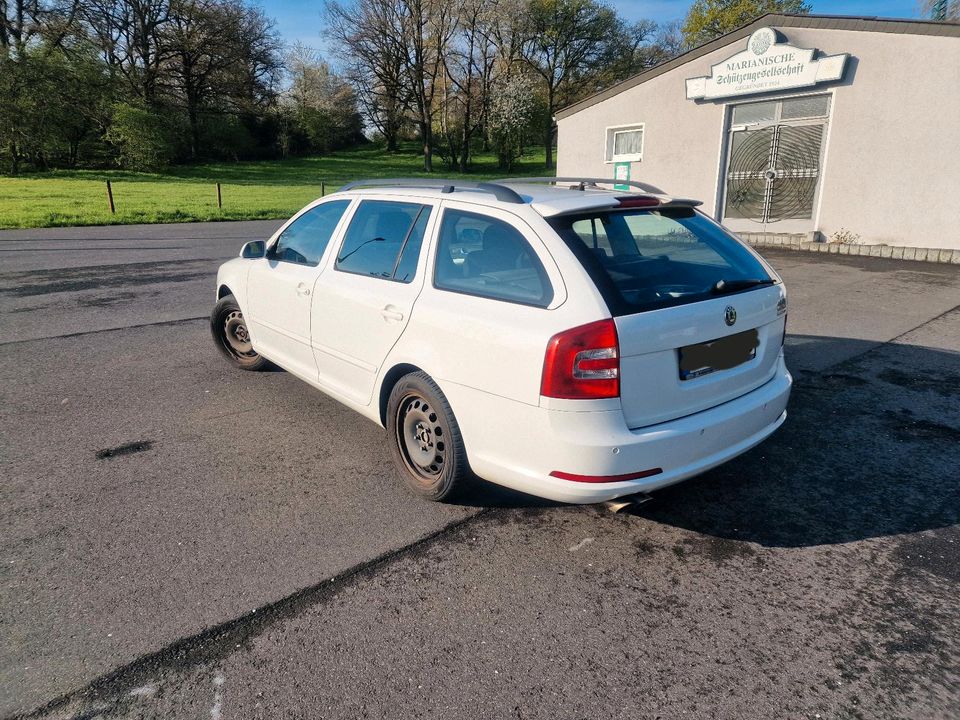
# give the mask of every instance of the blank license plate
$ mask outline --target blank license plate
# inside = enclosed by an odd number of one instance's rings
[[[756,351],[759,344],[758,330],[753,329],[708,342],[683,347],[679,349],[679,372],[681,380],[690,380],[716,371],[729,369],[742,364],[756,357]]]

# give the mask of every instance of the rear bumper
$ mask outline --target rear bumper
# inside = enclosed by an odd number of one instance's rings
[[[518,490],[565,503],[595,503],[635,493],[655,490],[681,481],[720,465],[760,443],[784,422],[792,380],[781,355],[774,378],[748,394],[694,415],[636,430],[627,429],[621,410],[597,411],[562,411],[512,404],[506,415],[519,415],[515,431],[504,424],[491,424],[490,417],[505,418],[504,398],[480,400],[473,396],[470,406],[475,410],[461,418],[456,398],[450,398],[461,425],[471,465],[480,477]],[[662,472],[640,479],[617,482],[581,482],[551,477],[552,471],[588,476],[613,476],[639,472],[658,467]],[[473,421],[478,410],[487,420]],[[480,406],[493,402],[493,406],[484,409]]]

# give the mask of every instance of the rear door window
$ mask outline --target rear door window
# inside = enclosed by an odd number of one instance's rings
[[[548,306],[553,297],[553,291],[543,266],[536,254],[522,234],[510,224],[495,218],[459,210],[447,209],[442,218],[435,263],[434,286],[440,289],[499,300],[544,307]]]
[[[616,316],[703,300],[734,291],[744,291],[775,282],[762,263],[722,228],[690,208],[665,208],[658,210],[601,211],[579,215],[554,217],[548,221],[583,264]]]
[[[417,203],[371,200],[361,202],[351,220],[337,257],[335,268],[339,271],[365,275],[408,283],[413,280],[425,231],[431,210],[430,206]]]

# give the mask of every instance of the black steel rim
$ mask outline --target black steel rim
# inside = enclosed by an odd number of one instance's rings
[[[397,443],[406,466],[415,477],[427,484],[434,484],[442,473],[446,459],[446,433],[439,415],[426,399],[414,392],[402,398],[397,410],[396,423]]]
[[[247,328],[242,314],[238,309],[227,314],[224,319],[222,336],[225,348],[234,356],[241,359],[253,359],[258,355],[252,346]]]

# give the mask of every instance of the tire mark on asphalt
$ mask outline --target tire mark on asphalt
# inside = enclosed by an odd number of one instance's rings
[[[88,335],[149,327],[178,325],[201,320],[208,321],[210,317],[205,315],[178,319],[130,325],[71,333],[66,334],[0,342],[0,347],[10,345],[16,345],[20,344],[84,336]]]
[[[183,283],[212,276],[209,265],[216,262],[218,258],[201,258],[188,260],[172,260],[48,269],[26,270],[0,274],[0,295],[17,298],[111,288],[156,284]]]
[[[469,516],[453,521],[412,543],[386,552],[273,602],[174,642],[156,651],[142,656],[93,680],[82,687],[64,694],[33,710],[10,716],[6,720],[28,720],[66,709],[73,703],[93,703],[101,713],[107,709],[104,705],[114,705],[139,688],[155,687],[154,677],[168,669],[180,671],[222,658],[259,635],[277,622],[296,615],[305,609],[327,602],[339,591],[363,580],[399,561],[426,551],[444,538],[494,513],[499,508],[482,508]],[[124,692],[117,693],[118,686],[124,688]]]
[[[0,248],[0,253],[5,253],[28,252],[34,253],[51,252],[75,252],[79,250],[86,251],[96,250],[111,251],[132,251],[155,250],[175,250],[194,249],[189,246],[143,246],[127,247],[105,246],[87,246],[85,245],[81,247],[71,248]],[[99,267],[94,265],[85,267]]]

